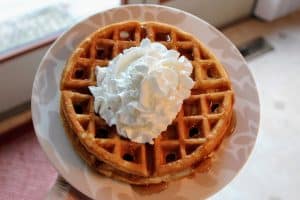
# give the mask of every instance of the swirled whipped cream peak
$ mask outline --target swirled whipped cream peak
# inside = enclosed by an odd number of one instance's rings
[[[94,105],[95,111],[106,121],[109,126],[116,125],[118,134],[138,143],[148,143],[153,144],[153,139],[159,136],[175,118],[180,109],[184,99],[188,98],[191,93],[190,91],[195,82],[190,78],[193,68],[189,60],[182,56],[175,50],[169,50],[163,45],[156,42],[152,42],[147,38],[142,40],[140,46],[127,49],[112,60],[107,67],[96,67],[96,73],[97,85],[88,87],[94,97]]]

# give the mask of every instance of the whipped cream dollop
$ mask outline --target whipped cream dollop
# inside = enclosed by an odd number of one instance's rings
[[[97,86],[89,86],[89,88],[94,97],[94,104],[95,112],[99,114],[110,126],[115,125],[119,134],[135,142],[152,144],[154,139],[170,124],[180,110],[183,100],[190,96],[190,90],[193,86],[194,82],[190,77],[193,67],[189,60],[182,56],[175,50],[169,50],[163,45],[154,41],[153,43],[147,38],[142,40],[140,46],[127,49],[112,60],[107,67],[96,67]]]

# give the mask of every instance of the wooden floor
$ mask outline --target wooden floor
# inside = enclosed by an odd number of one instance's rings
[[[279,19],[272,22],[265,22],[260,20],[256,18],[251,18],[225,28],[221,30],[234,44],[239,45],[246,42],[258,37],[261,36],[269,35],[273,32],[278,30],[279,29],[283,29],[287,26],[289,26],[294,25],[292,24],[298,25],[300,20],[300,10],[297,11],[285,17]]]
[[[30,110],[26,110],[26,111],[20,113],[16,115],[2,121],[0,121],[0,136],[5,134],[17,127],[23,124],[29,123],[31,120],[31,112]]]

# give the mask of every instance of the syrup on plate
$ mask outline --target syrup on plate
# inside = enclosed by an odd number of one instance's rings
[[[167,189],[168,185],[168,183],[164,182],[157,184],[141,185],[143,186],[135,185],[131,185],[132,189],[136,192],[142,195],[150,195],[154,193],[158,193],[166,189]]]

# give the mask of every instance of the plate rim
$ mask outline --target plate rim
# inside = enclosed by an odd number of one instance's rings
[[[207,198],[212,196],[216,194],[230,184],[246,165],[254,151],[259,133],[261,120],[261,107],[259,95],[257,87],[253,74],[248,65],[246,61],[237,48],[223,33],[212,25],[207,22],[199,17],[180,9],[162,5],[152,4],[129,4],[127,5],[123,5],[100,11],[90,15],[82,19],[74,24],[61,34],[51,45],[46,52],[41,60],[36,72],[34,76],[31,99],[31,108],[35,106],[35,101],[33,101],[33,93],[34,88],[37,83],[37,77],[44,64],[46,59],[49,57],[50,53],[53,49],[68,33],[73,31],[77,27],[82,26],[86,21],[99,15],[103,15],[104,13],[122,9],[126,8],[141,7],[147,7],[153,9],[158,7],[168,11],[175,11],[183,14],[193,18],[200,21],[208,26],[212,30],[217,33],[219,37],[220,37],[228,43],[235,50],[239,60],[243,62],[247,68],[247,72],[253,81],[253,86],[255,89],[255,98],[257,105],[257,127],[255,133],[255,137],[253,140],[253,144],[245,160],[242,164],[240,168],[236,170],[234,174],[230,180],[224,184],[216,191],[210,194]],[[68,177],[63,175],[60,171],[57,163],[53,162],[51,159],[50,153],[43,144],[42,137],[43,134],[39,133],[36,123],[36,117],[33,111],[32,113],[32,119],[33,123],[34,131],[37,137],[39,143],[51,164],[62,177],[73,187],[90,198],[93,198],[92,193],[85,192],[84,189],[77,184],[71,181]]]

